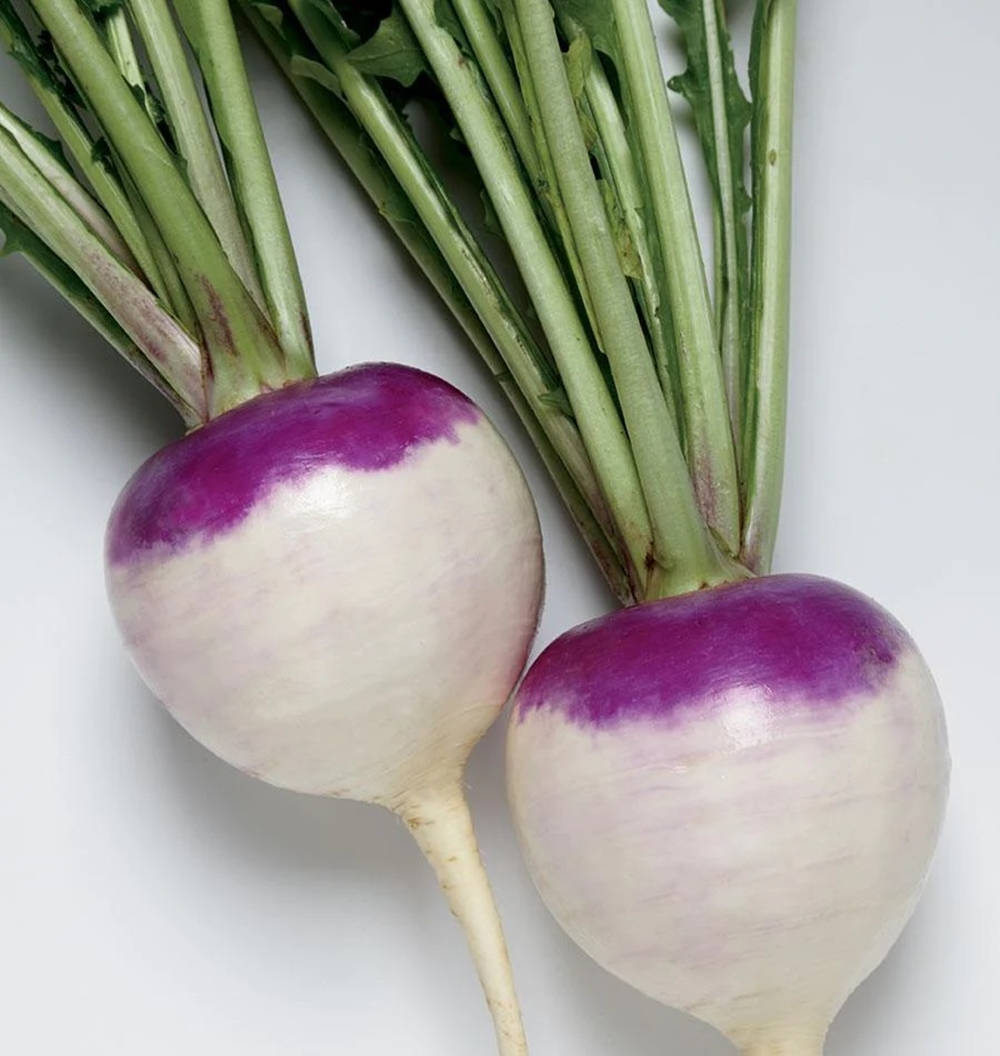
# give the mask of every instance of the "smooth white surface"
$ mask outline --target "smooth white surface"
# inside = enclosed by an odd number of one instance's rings
[[[508,730],[508,798],[530,872],[549,909],[579,945],[616,976],[662,1002],[713,1024],[744,1051],[822,1038],[846,998],[885,956],[913,911],[941,830],[947,795],[949,763],[940,698],[924,661],[912,647],[905,647],[882,686],[858,692],[822,712],[789,694],[773,709],[757,689],[738,687],[659,722],[626,712],[613,726],[588,721],[562,702],[577,700],[572,675],[564,682],[537,679]]]
[[[278,485],[251,509],[245,519],[208,541],[188,540],[185,548],[114,563],[106,576],[112,609],[146,684],[196,740],[239,769],[285,789],[397,806],[410,793],[453,786],[472,750],[497,717],[516,683],[536,625],[542,588],[539,526],[523,476],[496,430],[481,415],[473,422],[455,422],[452,435],[418,447],[397,465],[374,472],[333,464]]]
[[[101,540],[106,515],[124,479],[176,430],[170,416],[19,260],[0,263],[0,355],[4,414],[0,426],[0,661],[2,673],[0,804],[0,1049],[32,1056],[131,1056],[490,1056],[492,1032],[464,946],[427,867],[400,824],[377,808],[298,797],[247,779],[197,747],[146,693],[119,648],[102,589]],[[1000,302],[998,278],[1000,156],[995,135],[1000,12],[989,0],[963,0],[944,9],[926,0],[803,2],[797,157],[794,338],[789,470],[778,566],[843,578],[884,602],[912,631],[937,675],[948,710],[954,760],[952,803],[937,863],[917,915],[886,964],[854,997],[833,1027],[827,1056],[988,1056],[1000,1050],[1000,930],[996,672],[1000,595],[995,535],[1000,518]],[[519,452],[538,498],[548,551],[549,594],[539,644],[607,605],[606,594],[502,400],[417,275],[263,61],[254,57],[260,100],[300,255],[324,368],[372,357],[411,362],[444,374],[485,406]],[[506,924],[534,1056],[725,1056],[731,1050],[710,1030],[641,996],[588,962],[546,915],[517,856],[502,793],[502,730],[494,729],[472,760],[472,804]],[[16,109],[34,114],[11,61],[0,63],[0,95]]]

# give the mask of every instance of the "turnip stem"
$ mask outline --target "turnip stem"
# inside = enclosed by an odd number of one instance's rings
[[[95,19],[100,29],[109,53],[126,81],[143,101],[143,106],[151,122],[155,125],[158,119],[157,108],[147,89],[143,71],[132,39],[131,30],[124,8],[116,7],[95,15]]]
[[[737,195],[745,159],[743,152],[734,156],[726,96],[726,85],[722,51],[725,34],[725,11],[719,0],[702,0],[715,154],[717,197],[715,219],[719,257],[719,282],[715,291],[720,332],[719,337],[727,399],[734,438],[741,436],[743,405],[743,380],[745,376],[744,290],[745,242],[741,243],[740,226],[745,220]]]
[[[21,221],[41,238],[49,247],[80,279],[109,312],[188,406],[196,410],[202,419],[206,418],[201,356],[197,346],[175,320],[160,305],[144,283],[115,256],[47,182],[6,131],[0,128],[0,193]]]
[[[408,128],[389,104],[377,82],[360,72],[351,62],[346,49],[327,19],[306,4],[292,0],[292,7],[316,50],[339,82],[345,101],[396,176],[492,338],[488,351],[481,350],[494,374],[510,372],[508,382],[501,381],[510,396],[519,388],[529,409],[563,463],[575,486],[596,513],[606,539],[615,532],[577,428],[562,410],[545,402],[556,381],[550,370],[541,369],[545,358],[507,294],[493,268],[431,170]],[[586,534],[592,549],[599,540],[593,537],[592,516]],[[603,567],[612,555],[604,553],[600,559]],[[573,517],[581,525],[578,506]]]
[[[617,194],[625,224],[639,261],[642,273],[637,285],[639,300],[655,357],[661,384],[672,416],[683,440],[683,418],[677,414],[679,385],[676,375],[676,355],[672,347],[672,327],[668,304],[660,295],[666,284],[662,277],[662,261],[655,240],[655,229],[648,226],[644,218],[649,212],[624,119],[607,74],[600,60],[591,63],[585,79],[586,98],[598,133],[611,180]],[[568,38],[573,41],[583,30],[570,16],[562,16],[561,23]]]
[[[396,809],[434,870],[451,909],[465,933],[494,1022],[500,1056],[526,1056],[527,1047],[507,949],[491,888],[480,855],[467,802],[459,785],[455,783],[408,795]]]
[[[177,262],[180,275],[198,319],[212,365],[211,412],[217,415],[266,389],[280,386],[289,378],[273,331],[238,278],[176,162],[115,66],[88,18],[73,0],[34,0],[32,5],[56,44],[81,91],[139,189],[158,230]]]
[[[201,332],[199,321],[178,269],[177,263],[165,241],[138,187],[119,158],[115,156],[114,163],[119,173],[124,191],[136,222],[142,233],[151,255],[164,292],[160,294],[164,305],[193,337],[200,340]]]
[[[775,542],[783,481],[789,339],[793,110],[797,0],[761,0],[754,32],[752,148],[754,209],[751,306],[751,357],[747,387],[748,407],[745,417],[743,562],[755,572],[766,573],[770,568]]]
[[[201,102],[182,42],[166,0],[129,0],[128,7],[148,53],[166,109],[171,130],[185,165],[188,182],[210,221],[235,270],[260,307],[265,303],[252,253],[245,237],[213,136]]]
[[[229,0],[176,0],[175,6],[183,28],[197,58],[210,99],[213,118],[223,148],[232,189],[252,243],[271,320],[292,377],[315,376],[314,355],[303,288],[287,222],[236,33]]]
[[[740,518],[735,448],[727,406],[713,313],[688,187],[646,0],[611,0],[621,49],[623,74],[626,82],[664,260],[678,356],[690,470],[703,516],[732,555],[738,551]]]
[[[539,168],[532,176],[536,197],[544,215],[558,237],[564,259],[572,276],[576,293],[583,307],[590,327],[596,334],[597,328],[592,299],[588,289],[562,197],[560,193],[551,153],[542,125],[537,93],[526,56],[524,42],[512,4],[503,4],[500,11],[534,138]]]
[[[72,106],[63,98],[53,82],[40,74],[46,64],[23,23],[5,3],[0,3],[0,45],[13,54],[23,56],[22,66],[26,80],[50,119],[70,156],[84,176],[130,249],[142,272],[154,290],[165,303],[169,300],[168,293],[148,243],[119,180],[95,155],[95,143]]]
[[[461,22],[477,60],[526,170],[536,184],[541,178],[541,165],[529,116],[515,73],[508,60],[495,28],[493,17],[482,0],[451,0]]]
[[[18,252],[78,311],[83,318],[123,356],[174,408],[190,429],[204,423],[205,414],[186,404],[78,276],[45,242],[17,218],[0,188],[0,228],[6,232],[7,238],[0,255]]]
[[[653,529],[655,549],[649,567],[652,579],[645,596],[654,598],[662,591],[680,593],[728,578],[720,557],[701,518],[676,429],[670,414],[618,254],[586,146],[548,0],[515,0],[515,7],[545,133],[593,305],[602,346],[608,356]]]
[[[104,211],[72,174],[30,128],[0,102],[0,128],[4,128],[15,140],[20,148],[45,179],[77,214],[87,226],[127,267],[138,273],[139,268],[127,245]]]
[[[146,238],[167,292],[166,303],[180,323],[193,335],[200,335],[200,325],[193,305],[184,285],[175,257],[171,252],[136,183],[118,155],[111,149],[137,221]],[[107,51],[135,96],[141,101],[151,126],[160,132],[158,110],[147,88],[132,38],[129,23],[123,8],[114,8],[95,15],[95,22],[107,47]]]

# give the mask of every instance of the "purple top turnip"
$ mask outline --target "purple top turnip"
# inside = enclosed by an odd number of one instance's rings
[[[244,404],[153,456],[126,486],[111,516],[107,537],[108,595],[129,650],[149,687],[187,730],[224,760],[259,778],[301,792],[358,799],[384,806],[402,816],[432,863],[472,946],[497,1027],[500,1051],[511,1056],[525,1050],[509,964],[460,785],[468,754],[497,717],[523,668],[535,631],[542,590],[540,537],[534,504],[508,448],[475,404],[440,379],[410,368],[376,363],[290,386]]]
[[[773,576],[641,606],[584,624],[560,637],[541,654],[519,689],[507,743],[510,800],[530,871],[549,908],[572,937],[603,966],[644,992],[710,1022],[747,1053],[785,1052],[817,1056],[832,1017],[853,989],[881,962],[915,905],[940,828],[947,794],[949,765],[944,719],[934,682],[912,640],[891,616],[862,595],[832,581],[806,576]]]
[[[148,685],[187,729],[228,762],[273,783],[307,793],[346,796],[401,809],[411,795],[458,780],[468,752],[495,718],[516,682],[533,638],[542,589],[538,522],[522,476],[503,441],[475,405],[448,384],[411,368],[374,364],[291,386],[245,404],[153,456],[126,486],[111,516],[107,542],[109,598],[127,643]]]

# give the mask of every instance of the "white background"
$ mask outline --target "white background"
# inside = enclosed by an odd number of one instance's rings
[[[177,729],[139,683],[118,645],[102,592],[101,541],[107,510],[133,468],[178,431],[168,412],[18,259],[0,268],[0,650],[0,1050],[14,1054],[130,1056],[479,1056],[492,1050],[490,1027],[459,934],[414,846],[396,820],[374,808],[285,795],[226,768]],[[787,490],[778,566],[841,577],[888,604],[922,643],[949,708],[955,768],[951,809],[938,859],[918,914],[888,961],[855,996],[832,1029],[828,1056],[990,1056],[1000,1050],[1000,948],[996,890],[1000,873],[997,664],[1000,642],[998,557],[1000,421],[1000,169],[996,109],[1000,14],[992,0],[841,0],[802,4],[795,229],[794,349]],[[535,488],[546,536],[550,590],[538,645],[609,603],[513,418],[436,301],[256,51],[253,70],[307,285],[322,368],[381,358],[411,362],[447,375],[484,405],[516,447]],[[589,963],[550,922],[518,859],[503,796],[501,727],[477,750],[468,773],[473,806],[506,924],[535,1056],[724,1056],[728,1046],[704,1026],[653,1004]],[[0,92],[17,109],[33,113],[12,62],[0,62]]]

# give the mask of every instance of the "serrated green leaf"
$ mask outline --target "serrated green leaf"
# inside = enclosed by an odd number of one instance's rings
[[[29,77],[34,77],[47,87],[53,90],[57,88],[49,71],[36,50],[29,41],[19,36],[13,38],[10,48],[9,53],[18,63]]]
[[[43,89],[53,94],[69,107],[79,106],[82,102],[74,84],[66,76],[58,62],[49,34],[43,31],[35,40],[8,0],[0,0],[0,24],[3,28],[2,37],[9,41],[8,51],[21,67],[29,79],[34,80]]]
[[[130,84],[129,86],[134,97],[141,107],[145,110],[146,102],[146,92],[143,86],[136,84]]]
[[[711,100],[709,57],[703,5],[717,0],[660,0],[661,7],[674,19],[682,33],[688,66],[684,73],[671,79],[669,86],[684,97],[690,105],[710,176],[718,194],[719,167]],[[728,120],[730,153],[734,160],[744,158],[744,142],[751,115],[750,105],[740,85],[736,70],[731,41],[727,32],[720,27],[719,45],[722,61],[724,103]],[[748,206],[749,202],[743,178],[742,164],[734,164],[736,200]]]
[[[464,29],[452,5],[450,0],[435,0],[434,7],[434,16],[437,24],[449,32],[459,45],[466,55],[473,55],[472,50]]]
[[[360,71],[373,76],[392,79],[409,88],[428,68],[421,48],[409,25],[400,11],[394,8],[391,14],[381,22],[375,34],[367,41],[350,52],[350,62]]]
[[[708,173],[718,206],[722,208],[723,195],[719,159],[720,144],[717,140],[712,99],[712,76],[706,26],[705,4],[716,4],[718,32],[717,52],[721,60],[722,95],[726,118],[731,183],[729,191],[736,214],[736,260],[726,265],[727,283],[738,282],[733,294],[737,298],[744,340],[749,306],[749,252],[747,228],[744,217],[752,205],[744,177],[745,142],[752,111],[737,76],[731,40],[725,26],[723,0],[660,0],[661,6],[676,22],[682,33],[688,66],[684,73],[670,80],[670,87],[683,96],[691,108]]]
[[[570,19],[581,27],[595,49],[603,53],[617,63],[619,55],[619,49],[613,9],[608,0],[554,0],[554,7],[559,14]]]
[[[290,69],[293,76],[306,78],[315,82],[334,94],[339,98],[341,97],[341,86],[339,80],[331,70],[320,62],[298,54],[291,56]]]
[[[751,132],[760,128],[759,116],[763,103],[763,94],[761,90],[761,58],[763,33],[773,0],[758,0],[752,29],[749,62],[749,77],[751,92]],[[755,160],[759,152],[752,143],[751,158]]]
[[[163,103],[147,84],[145,89],[146,101],[146,105],[152,119],[161,129],[166,125],[167,119],[167,114]]]
[[[578,118],[588,152],[593,153],[599,144],[599,133],[585,98],[586,82],[594,60],[593,47],[587,34],[581,33],[573,38],[565,54],[565,60],[568,78],[572,94],[577,104]]]
[[[27,250],[34,236],[2,201],[0,201],[0,230],[4,235],[4,241],[0,249],[0,257],[7,257]]]
[[[600,134],[596,124],[588,109],[581,109],[579,112],[579,117],[581,128],[587,148],[590,153],[594,152],[599,143],[600,138]]]

